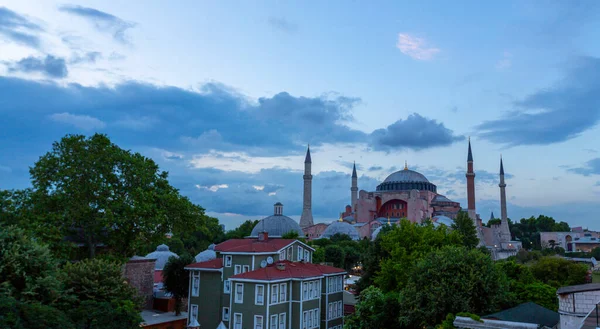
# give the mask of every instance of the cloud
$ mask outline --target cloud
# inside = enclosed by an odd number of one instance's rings
[[[73,5],[64,5],[59,8],[61,11],[84,18],[92,22],[97,30],[110,33],[114,39],[122,43],[129,43],[125,34],[127,30],[136,26],[136,23],[127,22],[120,18],[110,14],[91,8]]]
[[[546,145],[565,141],[573,138],[594,127],[600,119],[600,74],[600,58],[586,57],[577,60],[563,79],[553,87],[538,91],[513,104],[516,108],[499,119],[484,122],[476,127],[479,136],[492,142],[510,146],[525,145]]]
[[[86,115],[76,115],[65,112],[61,113],[56,113],[49,116],[51,120],[62,123],[71,125],[82,130],[91,131],[104,128],[106,125],[104,122],[96,118]]]
[[[24,17],[4,7],[0,7],[0,35],[2,35],[13,42],[34,48],[40,48],[40,40],[37,34],[43,30],[40,26],[30,21]]]
[[[600,175],[600,158],[595,158],[586,162],[585,166],[567,169],[567,171],[577,174],[585,176],[596,175]]]
[[[17,62],[8,65],[9,72],[36,73],[40,73],[51,78],[64,78],[68,76],[68,71],[65,60],[63,58],[59,58],[49,55],[44,58],[29,57],[21,59]]]
[[[379,166],[372,166],[368,168],[369,173],[370,172],[375,171],[379,171],[383,169],[383,167]]]
[[[296,32],[298,28],[296,24],[292,23],[286,19],[282,17],[274,17],[272,16],[268,18],[268,24],[272,27],[278,30],[288,33],[292,33]]]
[[[377,150],[383,150],[388,151],[392,149],[403,149],[407,148],[417,150],[441,146],[446,146],[458,141],[465,140],[464,136],[456,136],[454,132],[435,120],[426,118],[416,113],[410,115],[404,120],[399,120],[385,128],[376,130],[370,135],[372,147]]]
[[[499,70],[504,70],[510,68],[512,65],[512,54],[509,52],[505,51],[503,54],[502,59],[499,60],[496,64],[496,68]]]
[[[426,41],[422,38],[416,37],[406,33],[398,33],[398,40],[396,46],[402,53],[414,59],[424,61],[433,59],[436,54],[440,52],[440,49],[428,45]]]
[[[220,184],[218,185],[207,186],[195,185],[196,188],[206,190],[212,192],[216,192],[221,189],[226,189],[230,187],[226,184]]]
[[[356,166],[357,171],[362,171],[364,167],[361,164],[355,163],[351,161],[335,160],[336,163],[351,170],[355,164]]]
[[[74,55],[69,61],[69,64],[90,63],[96,63],[97,60],[102,58],[102,54],[99,52],[94,51],[92,52],[88,52],[82,55],[78,54]]]

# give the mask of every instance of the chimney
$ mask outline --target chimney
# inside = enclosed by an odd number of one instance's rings
[[[285,263],[281,262],[279,264],[278,262],[276,268],[281,271],[285,270]]]
[[[258,235],[258,240],[261,241],[267,241],[268,239],[268,232],[260,232]]]

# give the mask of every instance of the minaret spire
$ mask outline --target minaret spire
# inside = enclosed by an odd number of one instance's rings
[[[300,220],[300,225],[302,228],[314,225],[312,213],[312,179],[311,168],[312,162],[310,152],[310,146],[308,145],[307,151],[304,164],[305,168],[303,178],[304,182],[303,197],[303,209],[302,214]]]
[[[358,195],[357,194],[358,190],[357,183],[357,177],[356,166],[354,162],[351,183],[351,206],[354,211],[356,211],[356,207]]]
[[[506,186],[504,174],[503,162],[501,156],[500,163],[500,181],[499,185],[500,189],[501,214],[501,223],[500,227],[501,231],[500,232],[501,242],[507,242],[511,240],[511,235],[508,223],[507,213],[506,194],[506,189],[505,191]]]
[[[468,149],[467,170],[466,174],[467,184],[467,193],[468,211],[469,217],[475,221],[476,220],[475,193],[475,184],[474,180],[475,178],[475,174],[473,168],[473,160],[471,144],[469,137],[468,145]]]

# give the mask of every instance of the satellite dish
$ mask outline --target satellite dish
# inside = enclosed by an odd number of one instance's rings
[[[270,255],[266,260],[268,264],[273,264],[273,259]]]
[[[266,260],[262,260],[260,264],[261,268],[265,268],[267,266],[267,262]]]

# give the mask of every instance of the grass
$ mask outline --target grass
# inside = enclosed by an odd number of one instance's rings
[[[600,283],[600,273],[594,272],[592,274],[592,282],[595,283]]]

